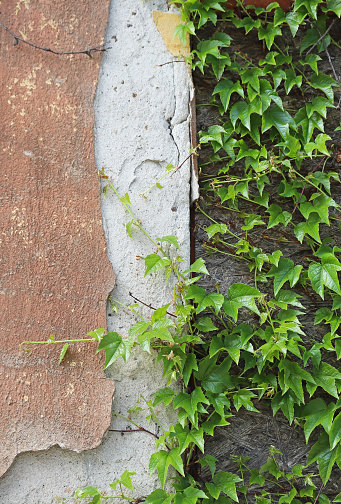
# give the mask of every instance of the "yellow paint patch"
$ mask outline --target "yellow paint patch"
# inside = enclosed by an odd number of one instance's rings
[[[162,37],[168,51],[174,56],[188,56],[190,53],[189,35],[187,33],[186,40],[186,45],[183,44],[178,37],[174,38],[174,30],[176,26],[182,23],[180,14],[164,12],[153,10],[153,19],[156,26]]]
[[[21,8],[22,4],[23,4],[26,9],[29,9],[30,5],[30,0],[19,0],[16,5],[16,16]]]

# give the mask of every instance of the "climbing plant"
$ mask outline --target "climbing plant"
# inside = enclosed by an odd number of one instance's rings
[[[234,12],[224,0],[182,0],[175,2],[181,11],[183,21],[174,34],[184,41],[188,32],[197,42],[187,62],[195,70],[215,77],[210,103],[219,110],[220,120],[199,134],[199,143],[210,159],[201,167],[204,196],[196,208],[212,222],[206,229],[206,252],[227,254],[239,263],[244,263],[249,275],[248,283],[234,282],[226,292],[205,290],[200,284],[203,276],[209,274],[201,257],[183,271],[177,238],[173,236],[150,237],[135,214],[128,194],[121,196],[103,171],[99,174],[109,190],[114,191],[127,210],[127,234],[136,238],[135,227],[150,239],[153,252],[144,258],[146,276],[164,271],[166,280],[175,274],[174,303],[155,308],[150,319],[141,317],[125,336],[99,329],[90,333],[86,339],[97,343],[97,352],[105,350],[105,368],[121,357],[126,361],[135,345],[156,353],[169,385],[157,391],[151,400],[142,400],[150,412],[149,419],[158,422],[157,409],[161,403],[177,411],[177,422],[163,429],[155,444],[156,451],[150,458],[150,474],[157,472],[161,488],[147,496],[145,504],[179,504],[249,502],[264,504],[341,502],[340,488],[333,493],[323,491],[333,472],[341,467],[341,370],[338,365],[341,354],[340,324],[341,290],[338,275],[341,268],[338,234],[340,223],[339,185],[337,133],[341,125],[327,135],[325,127],[331,112],[340,110],[340,83],[330,51],[341,48],[332,33],[341,15],[341,0],[296,0],[288,14],[275,2],[262,9],[239,2]],[[205,453],[205,444],[219,426],[228,429],[230,418],[243,409],[257,413],[261,403],[269,404],[274,415],[281,411],[291,426],[302,429],[307,443],[315,436],[305,463],[283,468],[279,460],[279,447],[271,446],[267,463],[260,467],[249,469],[247,457],[235,457],[235,472],[219,471],[216,458]],[[77,490],[73,497],[95,504],[114,498],[134,500],[123,488],[133,491],[132,472],[126,470],[121,477],[110,485],[118,494],[110,496],[93,486]],[[263,46],[263,56],[257,59],[233,46],[232,30],[254,35]],[[321,328],[312,336],[306,331],[304,299],[313,299],[313,323]],[[260,228],[263,237],[279,231],[268,250],[254,242],[251,232]],[[233,225],[210,216],[209,210],[212,206],[235,216]],[[293,242],[298,250],[290,258],[282,243]],[[208,24],[216,26],[213,36],[204,38]],[[75,340],[63,341],[62,360],[68,348]],[[157,181],[149,191],[166,190]],[[169,467],[174,469],[169,487],[166,483]],[[330,64],[328,73],[321,71],[322,61]],[[202,479],[201,468],[208,468],[210,476]],[[123,307],[138,313],[138,308],[134,305]],[[294,109],[289,103],[292,97],[296,100]],[[138,405],[130,411],[136,413],[142,408]],[[165,242],[170,246],[170,254],[166,254]],[[145,430],[134,420],[136,429]],[[177,170],[170,165],[166,172]],[[50,338],[48,344],[59,343]],[[234,27],[227,34],[226,26]],[[175,381],[181,389],[172,386]]]

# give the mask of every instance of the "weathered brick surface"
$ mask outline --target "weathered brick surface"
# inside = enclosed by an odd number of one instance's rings
[[[4,473],[18,452],[44,449],[54,444],[79,451],[97,446],[110,423],[114,382],[105,378],[102,357],[93,357],[96,348],[90,344],[72,347],[61,366],[57,365],[61,346],[34,346],[30,355],[18,349],[23,340],[45,340],[53,333],[56,339],[83,338],[89,330],[106,326],[106,299],[114,284],[115,277],[107,256],[100,209],[100,191],[94,157],[94,124],[93,103],[101,55],[58,56],[32,48],[20,42],[16,46],[12,36],[0,27],[1,126],[0,147],[0,219],[1,225],[0,292],[0,475]],[[12,0],[1,3],[1,22],[16,34],[36,44],[59,51],[89,48],[102,43],[108,15],[109,0],[47,1]]]

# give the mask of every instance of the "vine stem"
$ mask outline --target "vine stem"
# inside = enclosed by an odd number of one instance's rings
[[[155,311],[157,309],[150,304],[147,304],[144,302],[135,297],[130,291],[129,294],[134,300]],[[176,315],[170,312],[166,311],[167,314],[175,318],[177,317]]]
[[[335,18],[330,25],[324,33],[322,36],[320,32],[319,32],[320,36],[320,37],[308,51],[307,50],[306,56],[309,55],[312,50],[317,46],[320,41],[324,39],[324,38],[328,33],[334,24],[335,22]],[[317,28],[317,31],[320,31],[318,30]]]
[[[91,342],[99,342],[94,338],[82,338],[80,339],[68,339],[64,340],[48,341],[24,341],[20,343],[20,349],[24,349],[22,347],[25,345],[29,346],[34,344],[35,345],[41,344],[44,345],[67,343]]]
[[[315,500],[314,503],[315,504],[316,504],[322,490],[324,486],[323,482],[319,490]]]
[[[118,413],[114,413],[113,415],[121,418],[125,420],[130,422],[138,428],[136,430],[132,430],[126,429],[128,430],[113,429],[109,429],[109,431],[118,432],[133,432],[142,431],[148,433],[153,436],[157,439],[161,439],[156,434],[143,427],[135,422],[130,418],[125,416]]]
[[[332,62],[324,37],[326,33],[323,35],[321,35],[321,33],[319,29],[315,26],[316,29],[320,35],[322,40],[323,45],[331,67],[333,72],[334,77],[338,85],[341,92],[341,83],[339,78],[337,74],[336,73],[335,68]],[[340,94],[339,102],[336,108],[340,108],[341,100],[341,96]],[[333,23],[329,26],[331,27]]]
[[[147,321],[147,320],[135,310],[130,306],[125,305],[125,304],[114,299],[110,298],[110,302],[113,304],[117,304],[123,307],[132,312],[144,321],[148,322]]]
[[[130,215],[132,216],[134,223],[145,235],[156,247],[164,256],[166,255],[162,247],[162,245],[160,245],[154,240],[153,239],[143,227],[140,222],[136,217],[129,207],[128,205],[120,195],[113,184],[109,179],[109,177],[105,175],[104,170],[103,168],[99,173],[100,178],[106,179],[109,186],[114,192]]]
[[[14,37],[15,41],[15,45],[17,45],[19,41],[32,47],[36,49],[51,53],[57,55],[71,55],[84,54],[90,57],[92,52],[103,52],[112,47],[106,47],[102,45],[83,50],[77,51],[56,51],[45,47],[39,46],[22,38],[15,34],[4,25],[0,22],[0,26]]]

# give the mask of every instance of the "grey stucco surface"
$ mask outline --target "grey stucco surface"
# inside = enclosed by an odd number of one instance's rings
[[[190,168],[189,161],[171,177],[164,180],[165,190],[152,189],[145,199],[140,195],[162,175],[168,162],[177,165],[187,157],[190,149],[189,118],[189,103],[191,92],[191,78],[185,63],[156,66],[175,59],[167,50],[153,22],[152,9],[167,11],[167,2],[163,0],[112,0],[106,37],[111,49],[103,54],[95,105],[95,149],[97,168],[103,167],[121,195],[129,192],[132,210],[152,237],[174,235],[178,237],[185,268],[189,265],[190,249],[189,218]],[[149,457],[154,452],[154,437],[143,432],[126,433],[108,432],[99,448],[78,454],[55,446],[47,451],[21,454],[0,481],[0,504],[51,504],[56,496],[71,496],[77,487],[95,485],[108,492],[110,483],[126,469],[137,472],[133,479],[137,497],[143,497],[159,485],[155,475],[150,478],[148,472]],[[128,292],[147,303],[157,307],[172,301],[173,279],[166,286],[162,274],[144,276],[144,263],[136,258],[153,252],[153,247],[137,227],[133,228],[133,240],[127,236],[126,227],[129,217],[116,196],[108,190],[107,196],[102,202],[103,223],[106,237],[108,254],[117,278],[112,298],[129,306],[133,301]],[[154,356],[136,349],[127,364],[120,360],[109,368],[108,375],[117,382],[112,412],[127,415],[127,410],[136,404],[141,394],[147,399],[161,386],[165,386],[160,366],[154,366]],[[114,314],[108,301],[108,329],[125,335],[135,319],[121,309]],[[134,414],[133,419],[157,434],[159,426],[145,422],[146,411]],[[129,422],[114,416],[111,429],[128,429]],[[172,421],[172,411],[160,411],[160,419],[165,426]],[[141,314],[151,316],[149,309],[141,307]]]

